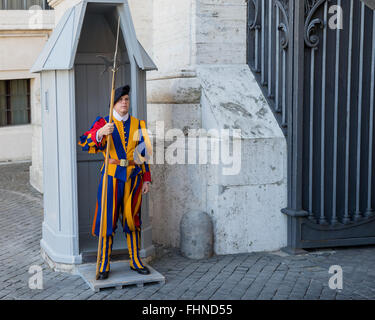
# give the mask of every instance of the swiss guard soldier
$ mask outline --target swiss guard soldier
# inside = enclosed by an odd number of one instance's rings
[[[103,214],[101,214],[102,185],[105,168],[103,163],[101,170],[101,176],[97,194],[96,209],[92,229],[92,234],[98,236],[100,232],[100,220],[103,216],[102,245],[99,272],[99,279],[107,279],[110,269],[110,258],[114,234],[119,216],[122,215],[121,222],[126,236],[130,259],[130,268],[141,274],[150,274],[149,270],[142,262],[139,256],[141,219],[140,214],[142,195],[148,193],[151,180],[149,165],[147,161],[153,151],[147,132],[145,121],[137,119],[128,113],[130,103],[129,98],[130,86],[125,86],[115,89],[113,116],[113,122],[109,124],[109,117],[98,117],[94,122],[91,128],[81,136],[79,144],[86,151],[93,153],[102,152],[105,157],[107,139],[111,139],[109,160],[106,204],[103,209]]]

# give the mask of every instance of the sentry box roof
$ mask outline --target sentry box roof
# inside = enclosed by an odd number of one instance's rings
[[[126,47],[129,56],[133,56],[139,68],[146,71],[158,69],[154,63],[137,39],[127,0],[82,0],[81,2],[67,10],[59,22],[35,63],[30,70],[32,72],[39,72],[47,70],[69,70],[73,68],[83,23],[86,12],[99,12],[105,14],[113,33],[116,34],[116,23],[119,15],[120,17],[120,24]]]

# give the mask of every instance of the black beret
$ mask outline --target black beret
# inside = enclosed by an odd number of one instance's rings
[[[130,86],[129,85],[125,85],[127,86],[120,87],[115,90],[114,104],[116,104],[116,103],[121,97],[125,95],[129,95],[130,90]]]

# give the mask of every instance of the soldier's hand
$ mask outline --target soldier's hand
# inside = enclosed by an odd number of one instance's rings
[[[142,188],[142,192],[143,194],[147,194],[149,191],[149,185],[150,183],[146,181],[145,183],[144,181]]]
[[[108,123],[105,125],[98,131],[99,139],[103,137],[105,134],[106,136],[112,134],[114,130],[114,123],[112,122],[113,123]]]

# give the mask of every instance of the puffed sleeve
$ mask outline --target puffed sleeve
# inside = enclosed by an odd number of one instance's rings
[[[134,157],[134,158],[136,162],[141,164],[142,171],[143,175],[143,181],[152,183],[150,168],[150,167],[147,161],[149,160],[152,155],[152,147],[147,131],[145,121],[141,120],[140,121],[139,129],[140,135],[140,139],[138,144],[135,150]]]
[[[90,153],[96,153],[105,150],[106,142],[106,137],[105,135],[99,143],[96,138],[97,134],[97,131],[101,128],[106,124],[106,120],[105,119],[101,117],[97,117],[96,119],[89,130],[84,133],[80,138],[80,140],[78,143],[82,148],[83,151],[87,151]]]

